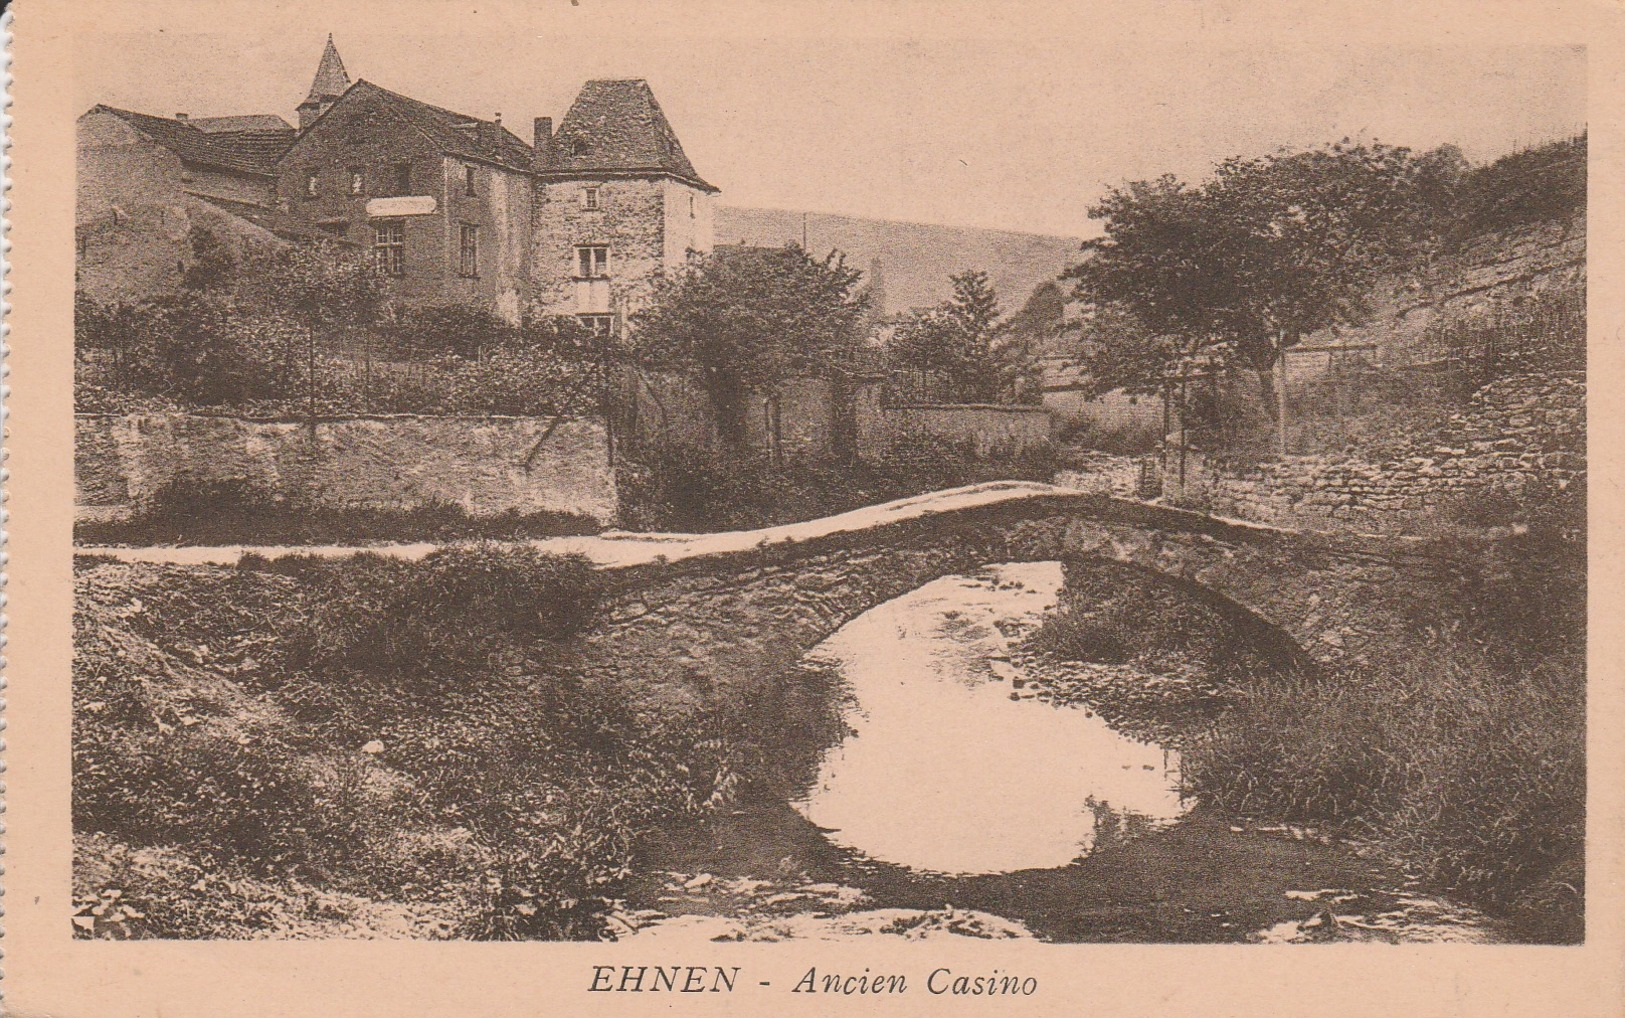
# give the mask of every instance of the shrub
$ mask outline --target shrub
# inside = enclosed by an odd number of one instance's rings
[[[464,360],[446,365],[436,403],[447,413],[527,416],[588,413],[597,410],[603,392],[593,365],[574,362],[525,349],[498,349],[477,360]]]
[[[369,327],[365,316],[309,326],[270,283],[209,288],[110,304],[76,293],[76,409],[82,412],[129,412],[228,406],[260,417],[378,413],[552,415],[597,412],[602,396],[599,369],[608,351],[574,319],[539,317],[513,327],[489,311],[466,305],[407,306]],[[306,279],[306,285],[328,285],[319,279]]]
[[[207,855],[252,861],[262,873],[308,860],[311,851],[310,834],[316,798],[310,783],[286,746],[262,742],[245,746],[209,731],[137,734],[122,730],[97,732],[79,740],[75,753],[74,818],[77,829],[113,834],[133,845],[183,845]]]
[[[1584,848],[1584,668],[1578,657],[1551,659],[1526,670],[1508,671],[1468,644],[1445,641],[1428,653],[1318,679],[1301,676],[1258,678],[1234,689],[1225,712],[1183,758],[1183,776],[1191,792],[1228,811],[1332,826],[1372,840],[1413,863],[1437,885],[1523,919],[1528,934],[1565,941],[1579,938],[1584,917],[1577,887]],[[1560,882],[1573,893],[1556,894]]]
[[[488,309],[467,303],[450,304],[416,304],[403,306],[381,324],[378,333],[386,348],[402,355],[420,357],[448,353],[461,358],[477,357],[483,350],[499,348],[512,343],[516,328]]]
[[[1156,422],[1133,420],[1123,423],[1105,423],[1088,420],[1075,420],[1061,426],[1056,439],[1059,445],[1119,455],[1139,456],[1159,452],[1164,438],[1160,424]]]
[[[296,331],[274,316],[247,316],[229,296],[184,292],[179,294],[147,298],[131,310],[114,313],[114,318],[126,331],[117,337],[121,373],[117,385],[206,407],[233,403],[268,394],[284,395],[294,389]]]
[[[290,636],[294,667],[315,674],[364,672],[409,682],[463,674],[480,674],[483,666],[505,652],[523,654],[533,641],[558,641],[575,634],[591,622],[604,588],[599,574],[584,556],[555,556],[531,548],[477,544],[439,549],[417,563],[365,553],[337,562],[298,557],[277,560],[273,568],[293,571],[312,583],[312,611],[304,627]]]
[[[818,687],[778,684],[722,698],[704,683],[681,689],[639,689],[643,675],[585,678],[572,668],[574,637],[593,619],[603,587],[586,561],[475,545],[410,563],[368,555],[344,559],[247,557],[238,570],[152,572],[152,567],[98,566],[81,571],[75,687],[75,830],[90,850],[80,863],[78,893],[97,936],[285,936],[314,922],[368,922],[354,912],[387,897],[386,910],[448,915],[445,933],[480,938],[595,937],[623,891],[640,837],[661,823],[730,804],[756,781],[781,782],[788,741],[809,702],[835,709]],[[135,906],[104,906],[109,888],[123,891]],[[149,604],[137,614],[125,610],[135,592]],[[225,598],[233,607],[222,619],[210,598]]]
[[[932,491],[995,480],[1051,480],[1057,465],[1054,450],[1046,445],[1017,454],[997,448],[979,457],[970,445],[919,434],[894,440],[881,463],[844,463],[833,460],[797,460],[777,466],[764,457],[724,454],[702,446],[671,444],[642,452],[638,461],[623,464],[617,479],[621,520],[632,529],[687,532],[707,532],[756,528],[804,521]]]
[[[1050,617],[1034,635],[1032,646],[1039,651],[1069,660],[1109,664],[1123,664],[1128,662],[1143,644],[1135,630],[1115,620],[1081,616],[1068,612]]]
[[[1562,223],[1586,211],[1588,135],[1583,135],[1513,152],[1467,174],[1454,207],[1449,210],[1449,223],[1457,242],[1492,232],[1503,232],[1538,223]]]

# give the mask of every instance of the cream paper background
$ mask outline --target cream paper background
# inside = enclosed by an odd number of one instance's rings
[[[87,38],[115,32],[209,32],[247,39],[290,30],[423,35],[443,28],[451,46],[479,43],[498,55],[506,39],[539,32],[568,36],[580,11],[575,0],[419,0],[240,2],[183,0],[21,0],[14,6],[11,273],[10,533],[4,994],[12,1015],[270,1015],[967,1014],[1620,1015],[1625,1009],[1625,902],[1622,898],[1622,768],[1620,458],[1625,447],[1618,389],[1625,380],[1621,223],[1625,2],[1576,2],[1164,2],[729,2],[713,0],[658,4],[579,0],[645,32],[673,38],[716,32],[735,38],[949,37],[1074,39],[1080,61],[1112,42],[1111,18],[1133,9],[1137,44],[1166,43],[1168,76],[1179,76],[1185,47],[1334,47],[1347,44],[1435,47],[1578,44],[1588,47],[1591,175],[1589,205],[1591,557],[1588,939],[1583,947],[1423,945],[1145,946],[870,941],[711,944],[691,949],[649,945],[320,942],[86,942],[70,937],[70,757],[73,195],[75,106],[71,79]],[[587,994],[593,964],[720,964],[743,968],[735,994]],[[1039,977],[1034,997],[956,998],[923,993],[925,973],[941,965],[975,975],[997,970]],[[903,996],[839,997],[788,992],[812,964],[822,971],[907,973],[912,989]]]

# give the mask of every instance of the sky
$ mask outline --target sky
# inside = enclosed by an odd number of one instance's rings
[[[1552,44],[1537,32],[1462,40],[1448,32],[1284,31],[1281,23],[1217,25],[1228,5],[1149,3],[1060,9],[1058,5],[820,4],[794,8],[801,17],[775,16],[756,4],[644,6],[594,0],[494,10],[462,5],[456,18],[413,15],[452,8],[403,1],[362,6],[335,2],[318,5],[261,5],[251,18],[186,16],[184,3],[136,23],[110,17],[76,54],[75,99],[80,110],[98,102],[168,116],[276,112],[293,121],[330,31],[350,74],[460,112],[502,120],[528,142],[534,116],[562,117],[582,81],[596,77],[646,77],[699,173],[722,189],[723,203],[1073,236],[1094,234],[1087,208],[1111,184],[1169,173],[1195,178],[1220,159],[1355,137],[1423,148],[1454,142],[1476,163],[1528,144],[1576,133],[1586,125],[1586,54],[1578,45]]]

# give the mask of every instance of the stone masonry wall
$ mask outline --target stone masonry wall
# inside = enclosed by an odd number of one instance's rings
[[[883,459],[890,443],[913,436],[931,436],[950,442],[968,442],[978,456],[1017,455],[1046,446],[1052,441],[1052,419],[1048,410],[1038,407],[971,404],[922,404],[874,408],[880,417],[877,422],[857,425],[859,457],[875,461]]]
[[[410,507],[436,501],[456,503],[475,515],[545,511],[580,513],[607,523],[615,518],[616,494],[603,425],[595,420],[564,421],[543,440],[551,421],[547,418],[397,416],[319,421],[313,431],[308,423],[178,414],[118,415],[76,414],[75,483],[79,517],[117,520],[138,509],[144,500],[172,481],[242,481],[292,501],[332,506]]]
[[[1517,375],[1487,385],[1437,433],[1418,441],[1401,455],[1380,463],[1351,456],[1297,456],[1246,464],[1193,456],[1187,462],[1187,485],[1182,501],[1201,504],[1216,514],[1272,523],[1402,530],[1450,501],[1495,488],[1515,492],[1533,481],[1558,491],[1585,479],[1585,379],[1583,374]]]
[[[537,184],[532,232],[531,281],[533,298],[545,313],[564,315],[592,312],[625,315],[643,302],[653,279],[664,267],[667,196],[660,180],[619,179],[599,181],[556,181]],[[578,279],[577,245],[600,245],[608,246],[608,283],[590,284]],[[588,186],[597,188],[597,208],[588,208],[584,193]],[[593,299],[578,298],[580,288],[606,287],[604,295],[593,289]]]
[[[1430,343],[1428,327],[1441,319],[1465,319],[1546,291],[1560,291],[1583,285],[1586,277],[1586,223],[1583,215],[1572,220],[1534,225],[1509,233],[1492,233],[1476,239],[1462,250],[1442,258],[1427,270],[1383,281],[1372,296],[1373,314],[1364,325],[1325,330],[1305,337],[1303,347],[1316,347],[1331,344],[1375,344],[1375,362],[1396,367],[1437,361],[1449,352]],[[1288,358],[1293,378],[1321,373],[1327,365],[1325,355],[1303,354]]]

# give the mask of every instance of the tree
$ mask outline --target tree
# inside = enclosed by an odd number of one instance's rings
[[[183,268],[181,284],[184,289],[198,291],[218,291],[230,288],[236,280],[239,259],[230,247],[213,231],[197,225],[189,227],[187,241],[192,260]]]
[[[993,402],[999,398],[1003,381],[1001,368],[994,355],[1002,311],[995,291],[984,271],[966,271],[951,277],[953,295],[936,306],[916,313],[899,327],[889,346],[893,365],[939,379],[945,385],[949,399],[966,402]]]
[[[1059,343],[1065,325],[1066,297],[1057,280],[1047,280],[1036,286],[1023,306],[1004,322],[994,347],[995,359],[999,367],[1001,391],[1010,402],[1035,404],[1042,402],[1044,374],[1041,359]]]
[[[295,244],[277,253],[267,272],[260,273],[259,296],[272,308],[274,313],[289,320],[305,334],[307,363],[307,394],[310,418],[313,425],[316,417],[316,355],[319,337],[330,341],[333,336],[371,325],[377,318],[386,296],[381,283],[358,252],[333,242],[323,241],[311,244]]]
[[[630,351],[637,364],[692,376],[710,401],[723,442],[737,449],[744,443],[746,396],[752,389],[769,391],[793,376],[826,376],[836,361],[856,344],[867,298],[855,290],[862,273],[847,267],[839,252],[818,260],[793,243],[783,248],[733,248],[695,257],[675,276],[657,280],[649,306],[635,316]]]
[[[1120,341],[1139,345],[1131,352],[1101,348],[1080,358],[1108,386],[1148,387],[1147,367],[1199,357],[1216,364],[1237,362],[1258,372],[1266,403],[1282,422],[1274,381],[1283,353],[1318,328],[1360,322],[1369,312],[1367,298],[1378,276],[1408,262],[1438,227],[1437,196],[1456,166],[1448,150],[1418,159],[1405,148],[1345,141],[1313,150],[1225,161],[1198,187],[1168,175],[1111,189],[1089,214],[1104,223],[1104,236],[1083,245],[1089,257],[1068,271],[1080,300],[1109,307],[1138,325]]]

